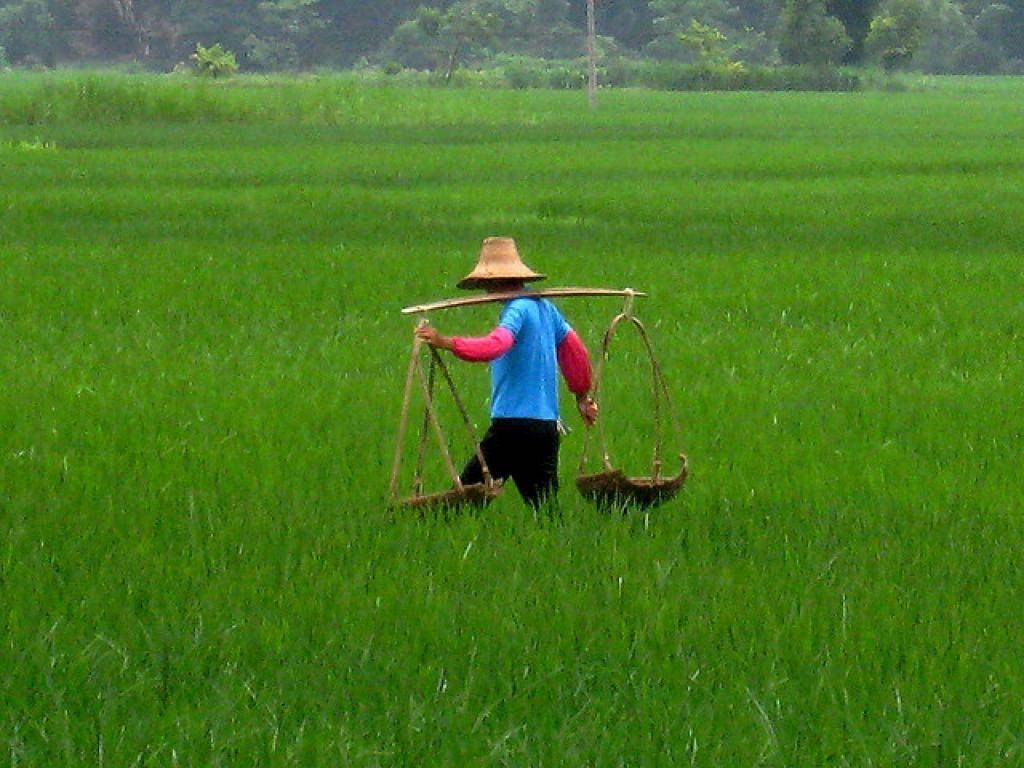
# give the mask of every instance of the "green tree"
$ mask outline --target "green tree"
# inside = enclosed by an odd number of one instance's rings
[[[5,50],[5,58],[14,64],[52,64],[54,57],[50,36],[54,21],[44,0],[16,0],[0,5],[0,49]]]
[[[991,74],[1003,71],[1012,64],[1011,60],[1024,27],[1015,27],[1015,8],[1001,3],[985,3],[980,2],[968,4],[975,13],[967,39],[955,50],[955,71],[971,74]]]
[[[317,0],[267,0],[257,5],[257,28],[247,36],[244,42],[249,59],[256,68],[267,70],[294,69],[311,64],[315,61],[317,38],[327,27],[327,23],[321,19],[317,10]]]
[[[487,45],[495,40],[497,30],[502,21],[491,9],[492,4],[474,0],[461,0],[444,12],[432,7],[420,7],[412,19],[400,25],[383,49],[383,58],[409,66],[442,72],[445,82],[450,82],[455,72],[467,59],[480,54]]]
[[[612,37],[625,46],[637,49],[651,42],[654,36],[653,20],[654,12],[647,0],[599,0],[596,4],[596,22],[601,34]],[[586,2],[574,2],[570,12],[570,21],[574,26],[582,30],[585,26]]]
[[[973,35],[970,23],[958,3],[953,0],[926,0],[922,40],[912,62],[913,67],[929,73],[944,74],[959,71],[958,60],[958,50],[968,43]]]
[[[724,34],[716,28],[702,23],[695,19],[691,21],[690,28],[686,31],[679,33],[679,38],[683,45],[694,52],[698,59],[702,64],[714,66],[725,64],[728,60],[727,40]]]
[[[439,37],[444,17],[441,11],[432,7],[419,7],[414,16],[400,24],[381,48],[378,56],[390,67],[409,67],[417,70],[438,68],[442,57],[440,49]]]
[[[173,0],[169,14],[171,20],[180,30],[180,55],[185,56],[200,43],[207,45],[219,43],[229,50],[244,51],[246,38],[259,28],[260,21],[257,3],[245,0]]]
[[[753,23],[775,24],[774,16],[761,7],[757,14],[750,2],[740,6],[728,0],[651,0],[651,6],[655,15],[653,23],[655,38],[646,49],[649,54],[661,58],[702,59],[699,49],[684,41],[684,36],[693,36],[695,23],[715,30],[723,36],[720,47],[727,52],[725,58],[760,63],[770,63],[776,59],[776,47],[762,29],[754,28]]]
[[[999,49],[1000,54],[1007,55],[1014,42],[1014,35],[1016,31],[1013,26],[1014,12],[1009,5],[1001,3],[994,3],[984,7],[975,19],[974,26],[980,40]]]
[[[485,4],[468,0],[463,0],[454,5],[447,13],[439,35],[442,42],[444,57],[444,82],[450,82],[454,73],[462,62],[463,58],[473,51],[484,46],[493,39],[495,28],[498,20]]]
[[[1017,2],[1012,6],[1013,16],[1007,30],[1010,41],[1007,47],[1007,51],[1008,55],[1018,60],[1018,63],[1024,62],[1024,3]]]
[[[871,21],[881,0],[827,0],[826,11],[840,20],[851,41],[851,46],[843,60],[851,63],[860,63],[865,57],[865,41],[869,31]]]
[[[140,47],[139,33],[136,23],[136,8],[133,0],[75,0],[74,7],[75,32],[73,36],[75,52],[84,59],[102,59],[122,58],[137,55]]]
[[[171,0],[134,0],[131,4],[133,11],[131,15],[132,30],[136,45],[136,55],[144,61],[169,64],[185,50],[181,43],[181,27],[171,20]]]
[[[530,17],[523,44],[517,47],[524,51],[541,57],[560,58],[576,58],[584,46],[582,30],[569,22],[570,3],[566,0],[536,0],[536,5]]]
[[[325,62],[348,65],[360,57],[385,50],[401,24],[413,18],[418,7],[428,0],[389,0],[385,2],[369,2],[365,0],[331,0],[321,3],[318,9],[321,17],[329,23],[334,35],[334,44],[320,49]],[[452,4],[453,0],[429,0],[432,6],[443,12]]]
[[[170,4],[165,0],[110,0],[109,4],[113,10],[113,23],[111,27],[111,36],[115,25],[118,31],[120,51],[142,61],[152,60],[165,61],[173,57],[178,43],[179,27],[170,21]]]
[[[653,27],[655,38],[647,50],[653,55],[664,58],[693,58],[695,53],[692,47],[684,44],[681,35],[692,33],[692,24],[695,22],[718,31],[727,40],[739,24],[739,13],[727,0],[651,0],[651,7],[654,13]]]
[[[841,21],[827,13],[824,0],[787,0],[780,17],[779,50],[784,62],[791,64],[825,66],[838,64],[851,47],[851,41]]]
[[[881,62],[885,69],[892,70],[909,65],[921,46],[925,34],[926,10],[922,0],[884,0],[876,17],[872,20],[866,46],[869,54]]]

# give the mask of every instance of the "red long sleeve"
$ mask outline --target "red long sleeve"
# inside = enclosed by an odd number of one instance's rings
[[[485,337],[456,337],[452,339],[454,345],[452,351],[460,359],[471,362],[490,362],[502,356],[513,346],[515,338],[509,330],[503,327],[498,327]]]
[[[570,330],[557,348],[557,354],[559,366],[571,392],[577,395],[585,395],[591,390],[592,372],[588,351],[582,341],[574,331]]]

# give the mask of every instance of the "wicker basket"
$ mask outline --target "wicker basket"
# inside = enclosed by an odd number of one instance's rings
[[[486,506],[501,493],[502,482],[493,480],[472,424],[446,365],[436,350],[427,346],[430,366],[424,373],[420,357],[423,344],[417,336],[414,340],[407,376],[397,443],[390,483],[391,507],[426,511]],[[441,374],[459,411],[481,467],[485,482],[463,486],[454,464],[436,411],[434,389],[437,370]],[[424,414],[413,481],[413,494],[400,499],[398,489],[404,443],[409,421],[410,398],[417,378],[420,382],[424,398]],[[428,426],[433,428],[437,444],[452,484],[448,490],[426,494],[422,494],[424,462],[428,438]]]
[[[645,509],[654,507],[676,496],[681,489],[687,477],[688,470],[685,456],[681,456],[682,468],[678,474],[672,477],[628,477],[620,468],[598,473],[581,475],[576,480],[577,487],[583,497],[603,508],[636,508]]]
[[[603,418],[597,428],[604,471],[591,474],[586,472],[590,442],[590,430],[586,435],[575,484],[582,496],[602,508],[651,508],[671,499],[680,491],[687,477],[688,469],[686,455],[679,453],[681,464],[678,474],[664,477],[661,472],[663,445],[666,434],[665,420],[669,420],[674,439],[678,440],[681,433],[672,405],[670,389],[656,357],[645,326],[632,312],[632,295],[627,295],[626,304],[622,312],[614,317],[604,335],[600,356],[593,383],[593,398],[598,399],[606,361],[616,329],[622,324],[635,328],[642,342],[651,367],[654,423],[654,450],[651,477],[630,477],[622,470],[615,467],[610,456]]]
[[[500,494],[502,487],[498,484],[481,484],[468,485],[442,492],[425,495],[416,495],[404,498],[396,502],[396,506],[424,511],[468,507],[479,508],[488,505]]]

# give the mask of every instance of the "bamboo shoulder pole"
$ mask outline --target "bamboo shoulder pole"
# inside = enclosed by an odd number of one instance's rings
[[[410,315],[461,307],[503,302],[518,298],[551,298],[617,296],[629,296],[646,297],[647,293],[623,289],[573,288],[556,288],[543,290],[488,294],[480,296],[450,299],[431,303],[406,307],[401,310],[402,315]]]

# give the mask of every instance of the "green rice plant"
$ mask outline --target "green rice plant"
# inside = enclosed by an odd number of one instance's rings
[[[54,151],[57,147],[55,143],[36,137],[30,140],[25,139],[7,142],[3,147],[14,151],[23,152],[33,152]]]
[[[1022,384],[1024,151],[1018,80],[929,80],[923,90],[832,94],[604,92],[592,112],[581,93],[370,86],[342,77],[239,77],[230,81],[56,73],[0,78],[0,670],[0,740],[12,765],[908,765],[1014,765],[1021,760],[1020,549]],[[412,324],[400,307],[453,294],[486,235],[515,235],[527,263],[551,276],[547,282],[647,289],[638,303],[672,385],[693,474],[678,499],[648,514],[604,515],[581,501],[571,484],[583,437],[578,421],[563,442],[559,513],[535,516],[509,491],[482,513],[420,518],[388,510],[385,495]],[[649,385],[636,341],[625,336],[613,354],[603,409],[618,461],[640,473],[651,461]],[[618,301],[564,300],[561,307],[593,351]],[[480,429],[487,423],[486,369],[457,364],[453,372]],[[444,332],[486,333],[498,312],[486,306],[434,317]],[[448,405],[442,413],[457,455],[469,456]],[[427,482],[442,487],[445,471],[431,454]]]

